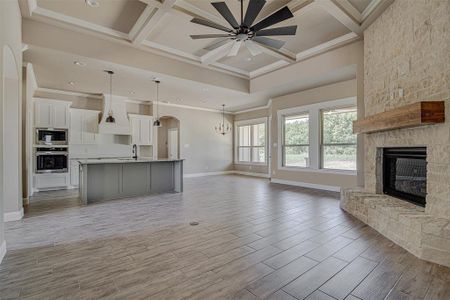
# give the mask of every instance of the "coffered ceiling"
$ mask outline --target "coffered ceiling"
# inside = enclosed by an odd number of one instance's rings
[[[277,26],[298,25],[296,36],[275,37],[287,42],[278,52],[264,47],[261,54],[252,56],[245,47],[241,47],[237,56],[229,57],[225,48],[210,52],[203,49],[217,40],[191,40],[189,34],[200,34],[219,33],[217,30],[189,22],[194,17],[204,18],[225,26],[229,26],[210,3],[219,1],[195,0],[97,0],[99,7],[88,6],[85,0],[21,0],[22,16],[44,22],[89,31],[126,42],[129,46],[163,53],[168,56],[211,69],[241,77],[251,79],[359,39],[363,30],[374,17],[384,9],[386,0],[269,0],[257,17],[256,22],[287,5],[295,16],[276,25]],[[236,0],[225,0],[234,16],[240,16],[240,2]],[[248,6],[248,0],[244,0],[244,7]]]

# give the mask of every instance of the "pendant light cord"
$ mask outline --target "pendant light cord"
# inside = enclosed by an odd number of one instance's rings
[[[112,101],[112,74],[114,73],[110,72],[109,71],[110,83],[110,108],[109,112],[110,116],[112,113],[112,109],[111,105]]]
[[[157,81],[155,81],[156,85],[156,118],[158,121],[159,117],[158,119],[158,114],[159,98],[159,82]]]

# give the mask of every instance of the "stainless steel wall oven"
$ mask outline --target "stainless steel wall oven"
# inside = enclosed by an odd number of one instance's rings
[[[68,153],[67,148],[52,147],[52,148],[47,147],[43,148],[38,146],[36,149],[35,156],[36,160],[35,165],[35,173],[68,173]]]

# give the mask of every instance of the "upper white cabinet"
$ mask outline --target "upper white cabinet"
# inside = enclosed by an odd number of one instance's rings
[[[98,111],[79,109],[70,109],[70,129],[69,131],[70,135],[69,144],[95,144],[97,140],[98,126],[98,117],[100,112]]]
[[[152,145],[153,141],[153,117],[151,116],[139,115],[129,114],[131,125],[131,133],[132,131],[131,142],[132,144],[141,145]]]
[[[70,102],[61,101],[53,100],[46,100],[36,99],[34,103],[34,127],[53,128],[58,128],[65,129],[69,127],[69,108]]]

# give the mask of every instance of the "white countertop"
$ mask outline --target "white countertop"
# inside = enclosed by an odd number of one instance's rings
[[[81,165],[96,164],[106,164],[127,163],[142,163],[161,162],[170,162],[181,161],[185,159],[157,159],[147,158],[141,157],[136,159],[129,157],[125,158],[105,158],[83,159],[79,159],[78,161]]]

